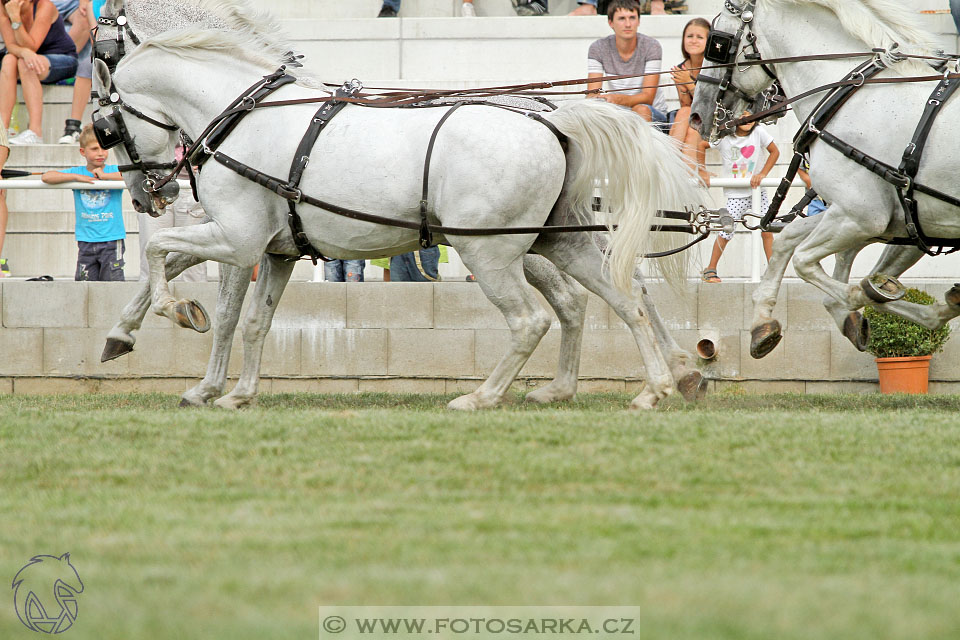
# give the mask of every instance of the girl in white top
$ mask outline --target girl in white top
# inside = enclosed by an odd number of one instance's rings
[[[779,157],[779,151],[772,137],[763,125],[753,123],[737,126],[734,135],[726,136],[714,145],[720,153],[723,163],[722,177],[749,178],[751,187],[725,187],[726,206],[735,221],[740,221],[744,213],[752,208],[751,188],[757,188],[773,167]],[[703,282],[717,283],[721,281],[717,274],[717,265],[727,243],[733,238],[733,234],[720,232],[714,245],[710,263],[702,273]],[[768,232],[762,232],[762,240],[768,262],[772,252],[773,234]],[[766,191],[761,188],[761,200],[762,212],[753,212],[761,216],[769,206]],[[750,111],[743,111],[744,116],[750,115]]]

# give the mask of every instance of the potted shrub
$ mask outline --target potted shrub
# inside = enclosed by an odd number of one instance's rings
[[[881,393],[927,393],[929,363],[932,355],[941,351],[950,334],[950,328],[948,324],[936,330],[929,330],[909,320],[868,307],[863,313],[870,326],[870,339],[867,350],[876,357]],[[935,299],[927,293],[911,287],[902,298],[906,301],[926,305],[934,304]]]

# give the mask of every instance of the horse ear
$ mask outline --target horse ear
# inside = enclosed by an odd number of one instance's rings
[[[108,97],[111,84],[111,75],[107,64],[101,60],[95,59],[93,63],[93,85],[99,97],[104,98]]]
[[[101,15],[111,16],[114,17],[118,16],[122,8],[123,8],[124,0],[107,0],[101,11]]]

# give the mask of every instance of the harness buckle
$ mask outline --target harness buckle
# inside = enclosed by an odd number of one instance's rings
[[[277,185],[277,191],[278,195],[294,203],[300,203],[302,198],[302,192],[299,188],[288,185]]]

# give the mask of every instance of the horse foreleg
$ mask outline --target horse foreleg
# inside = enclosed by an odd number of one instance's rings
[[[227,239],[216,222],[199,225],[162,229],[154,233],[145,250],[149,268],[153,312],[173,320],[176,324],[202,332],[210,328],[209,318],[199,302],[191,300],[176,300],[172,295],[164,275],[164,260],[169,253],[178,252],[196,256],[204,260],[211,260],[243,267],[251,267],[256,264],[262,254],[262,245],[259,250],[251,248],[257,245],[253,238],[239,238]]]
[[[796,220],[785,227],[777,236],[773,244],[772,255],[758,286],[753,293],[754,313],[751,325],[751,342],[750,353],[753,358],[758,359],[766,356],[775,348],[782,338],[782,328],[780,322],[772,317],[777,302],[784,275],[796,248],[812,231],[823,217],[819,215],[812,217]]]
[[[555,377],[550,383],[525,395],[525,402],[547,403],[571,399],[576,395],[584,326],[588,295],[586,290],[570,277],[559,271],[555,265],[541,256],[528,255],[523,258],[524,274],[528,281],[542,293],[557,315],[561,330],[558,369]]]
[[[241,268],[223,264],[220,268],[220,282],[215,321],[213,331],[213,345],[205,376],[200,382],[182,395],[180,406],[204,406],[210,399],[222,395],[226,382],[233,338],[243,302],[252,276],[252,268]]]
[[[223,408],[236,409],[250,404],[257,394],[264,341],[269,331],[276,308],[296,263],[282,257],[266,254],[261,261],[261,267],[251,302],[244,320],[243,331],[243,367],[237,384],[230,393],[214,402],[216,406]],[[224,362],[224,376],[226,366]]]
[[[703,398],[706,393],[707,384],[700,370],[693,366],[694,360],[692,354],[681,348],[667,328],[646,288],[642,276],[638,273],[635,278],[640,286],[641,298],[661,353],[665,355],[668,365],[676,383],[678,389],[686,400],[690,402],[695,402]]]
[[[140,328],[150,306],[151,296],[151,289],[149,283],[144,282],[134,298],[123,309],[119,322],[108,332],[105,346],[101,356],[101,362],[112,360],[132,351],[136,340],[132,333]],[[169,281],[190,267],[203,263],[204,260],[191,255],[179,253],[169,253],[165,261],[164,277]]]

